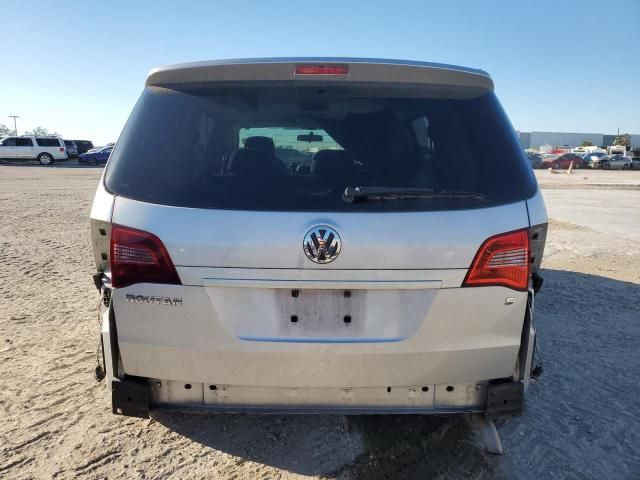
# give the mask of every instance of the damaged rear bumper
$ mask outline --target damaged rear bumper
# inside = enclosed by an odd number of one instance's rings
[[[147,418],[151,410],[172,411],[199,411],[239,413],[306,413],[357,414],[448,414],[481,412],[500,417],[518,415],[522,412],[524,400],[524,386],[522,382],[481,382],[403,387],[331,388],[274,388],[192,384],[181,382],[134,378],[114,379],[111,384],[113,413],[128,416]]]
[[[528,383],[528,376],[521,376],[518,380],[512,379],[484,380],[459,383],[444,383],[401,386],[395,385],[382,385],[374,387],[279,387],[214,384],[128,376],[124,371],[120,360],[115,319],[111,308],[102,307],[102,338],[107,384],[111,391],[113,413],[128,416],[147,418],[151,410],[159,410],[246,413],[320,413],[343,414],[435,414],[486,413],[495,417],[519,415],[523,410],[525,390]],[[524,335],[521,363],[525,371],[530,368],[532,349],[530,344],[535,336],[535,331],[527,318],[523,330],[531,335]]]

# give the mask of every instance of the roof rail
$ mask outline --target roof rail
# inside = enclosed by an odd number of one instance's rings
[[[59,135],[47,134],[37,134],[39,135],[31,134],[22,134],[24,135],[20,135],[20,137],[33,137],[48,138],[46,137],[55,138],[63,138]]]

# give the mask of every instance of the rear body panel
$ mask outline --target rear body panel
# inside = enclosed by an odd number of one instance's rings
[[[231,396],[231,386],[282,388],[379,388],[483,381],[511,376],[518,354],[527,294],[502,287],[460,288],[475,253],[484,240],[497,232],[515,230],[528,226],[526,202],[470,211],[365,214],[250,212],[183,209],[145,203],[117,197],[112,222],[155,233],[165,243],[184,286],[140,284],[113,291],[113,302],[123,367],[127,374],[156,379],[226,386]],[[302,239],[309,226],[330,222],[342,235],[343,250],[334,263],[325,266],[311,263],[303,254]],[[180,305],[160,305],[146,299],[150,296],[180,300]]]
[[[178,287],[143,284],[114,291],[113,302],[124,371],[132,375],[189,382],[253,386],[298,387],[374,387],[473,381],[507,377],[512,373],[520,345],[523,318],[527,294],[498,287],[401,292],[397,290],[361,293],[372,307],[381,308],[370,313],[365,307],[345,326],[342,316],[327,308],[322,319],[313,318],[305,320],[303,306],[298,324],[291,324],[289,314],[276,304],[278,296],[290,293],[270,290],[227,288],[213,291],[200,287]],[[148,296],[150,292],[159,297],[182,298],[182,307],[128,302],[127,295]],[[514,304],[504,305],[507,297],[514,298]],[[391,297],[394,301],[386,303],[386,311],[380,307]],[[236,308],[244,302],[245,308]]]

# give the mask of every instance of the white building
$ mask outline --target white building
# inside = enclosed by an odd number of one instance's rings
[[[612,144],[616,136],[594,133],[546,132],[518,132],[521,144],[525,148],[539,149],[542,145],[550,145],[554,147],[561,147],[565,146],[573,148],[580,146],[584,142],[590,142],[594,145],[604,147]],[[631,134],[631,147],[640,147],[640,134]]]
[[[599,146],[603,145],[604,134],[588,133],[577,133],[555,132],[531,132],[530,146],[535,148],[546,144],[560,147],[564,146],[573,147],[579,146],[586,141]]]

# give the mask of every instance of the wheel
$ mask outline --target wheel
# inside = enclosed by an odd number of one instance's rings
[[[553,169],[559,169],[560,167],[559,163],[553,163],[552,166]]]
[[[580,163],[576,163],[574,166],[574,169],[580,169],[581,167]]]
[[[38,155],[37,159],[41,165],[49,165],[53,164],[54,161],[53,156],[47,153],[40,153],[42,154]]]
[[[94,166],[92,165],[96,165],[96,161],[95,157],[90,157],[87,162],[88,164]]]
[[[625,170],[627,170],[628,169],[628,165],[627,164],[623,164],[623,165],[622,169]]]
[[[604,164],[602,168],[606,170],[609,170],[611,168],[610,164]]]

